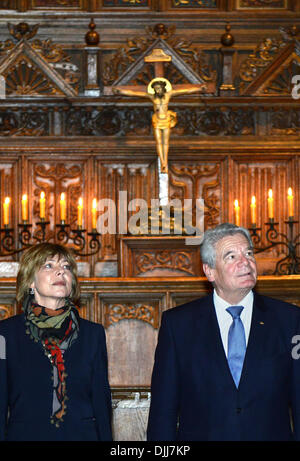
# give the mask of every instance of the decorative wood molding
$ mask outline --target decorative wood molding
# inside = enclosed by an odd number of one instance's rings
[[[6,78],[6,96],[22,97],[27,96],[35,97],[37,96],[74,97],[78,94],[76,89],[78,82],[77,67],[69,62],[70,58],[65,53],[60,46],[56,45],[50,40],[45,41],[35,40],[32,45],[27,41],[37,34],[38,25],[30,28],[26,23],[22,23],[15,25],[8,23],[11,35],[19,42],[15,46],[11,40],[6,41],[4,45],[2,43],[2,56],[4,56],[0,64],[0,74]]]
[[[185,237],[172,236],[168,237],[164,236],[150,236],[144,237],[139,236],[135,237],[120,237],[120,269],[122,277],[159,277],[194,276],[200,275],[201,271],[200,268],[199,245],[187,244]]]

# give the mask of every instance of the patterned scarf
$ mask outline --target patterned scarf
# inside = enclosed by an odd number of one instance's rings
[[[23,309],[25,314],[27,330],[26,331],[35,342],[41,341],[44,351],[53,367],[53,397],[52,414],[50,418],[51,423],[58,427],[63,420],[67,407],[66,403],[67,399],[66,390],[66,379],[67,375],[64,360],[64,352],[71,346],[78,336],[79,326],[79,316],[76,308],[69,299],[66,299],[66,304],[62,307],[55,310],[44,307],[37,304],[33,301],[33,296],[28,296]]]

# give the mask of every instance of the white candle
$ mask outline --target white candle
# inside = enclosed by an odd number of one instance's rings
[[[235,224],[238,226],[240,226],[240,209],[238,200],[235,200],[234,203],[235,219]]]
[[[256,200],[255,196],[252,196],[251,201],[250,207],[251,211],[251,224],[256,224]]]
[[[66,219],[66,205],[65,194],[63,193],[61,193],[60,200],[60,217],[61,221],[65,221]]]
[[[82,227],[83,221],[83,200],[81,196],[78,201],[78,216],[77,223],[78,227]]]
[[[96,198],[94,198],[92,204],[92,229],[96,229],[97,227],[97,202]]]
[[[40,195],[40,219],[45,219],[45,193],[42,191]]]
[[[274,202],[272,189],[269,189],[268,194],[268,211],[269,219],[273,219],[274,217]]]
[[[23,221],[27,221],[28,219],[28,199],[27,194],[23,194],[22,197],[22,219]]]
[[[288,198],[287,196],[288,202],[288,215],[291,219],[294,215],[293,202],[293,194],[291,186],[288,190]]]
[[[4,226],[7,226],[9,223],[9,214],[10,202],[10,198],[8,197],[6,197],[3,204],[3,222]]]

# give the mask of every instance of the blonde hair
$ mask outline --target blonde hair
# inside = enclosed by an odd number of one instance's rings
[[[29,248],[23,255],[21,259],[16,281],[16,299],[18,304],[22,304],[27,295],[28,295],[30,286],[34,279],[36,273],[46,261],[49,258],[58,255],[59,259],[65,258],[71,268],[72,278],[72,283],[71,292],[69,298],[75,303],[79,301],[80,295],[80,289],[77,274],[77,265],[74,257],[71,251],[67,248],[61,245],[48,242],[44,242]]]

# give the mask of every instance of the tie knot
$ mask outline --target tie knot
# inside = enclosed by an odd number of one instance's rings
[[[235,319],[239,318],[241,313],[244,308],[244,306],[231,306],[225,310],[231,315],[233,319]]]

